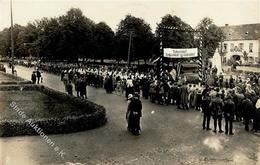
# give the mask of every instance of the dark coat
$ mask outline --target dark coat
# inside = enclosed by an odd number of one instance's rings
[[[229,99],[225,101],[223,109],[224,115],[225,117],[229,117],[234,118],[235,109],[235,105],[233,101],[230,99]]]
[[[142,104],[140,100],[135,98],[132,100],[131,101],[128,106],[128,111],[130,119],[132,117],[142,117]]]
[[[41,74],[39,70],[36,72],[38,78],[41,77]]]
[[[32,74],[31,79],[34,84],[36,81],[36,74]]]
[[[218,98],[213,99],[210,104],[210,108],[211,106],[213,116],[218,116],[222,115],[223,109],[224,104],[221,98],[217,97]]]
[[[254,109],[255,109],[251,100],[247,98],[243,100],[241,104],[241,108],[243,113],[243,117],[245,118],[249,118],[249,119],[253,118],[254,114]]]
[[[209,97],[204,97],[206,98],[202,100],[201,104],[202,112],[208,115],[212,114],[211,113],[210,103],[211,101]]]

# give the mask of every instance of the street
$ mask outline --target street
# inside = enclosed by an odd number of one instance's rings
[[[231,136],[219,133],[215,134],[211,131],[202,130],[202,113],[197,111],[191,110],[187,111],[177,110],[175,106],[164,106],[151,103],[147,100],[142,100],[143,104],[143,116],[141,120],[142,132],[141,136],[134,136],[126,131],[126,124],[125,115],[127,103],[124,97],[113,94],[106,94],[105,90],[88,87],[88,96],[90,100],[105,107],[107,111],[108,123],[104,126],[100,128],[92,130],[69,134],[49,135],[49,137],[66,153],[63,159],[59,156],[44,142],[40,136],[28,136],[0,138],[0,164],[9,165],[14,165],[61,164],[70,164],[74,163],[90,165],[91,164],[152,164],[199,164],[245,164],[247,165],[260,164],[260,140],[259,135],[244,131],[242,123],[235,123],[234,130],[235,135]],[[64,86],[59,76],[43,73],[43,85],[64,92]],[[32,69],[19,66],[16,66],[18,76],[30,80]],[[211,129],[213,126],[213,121],[211,121]]]

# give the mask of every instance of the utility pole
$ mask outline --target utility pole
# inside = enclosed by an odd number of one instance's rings
[[[10,4],[11,18],[11,57],[12,63],[11,61],[12,65],[11,67],[12,69],[12,73],[14,76],[14,46],[13,31],[13,20],[12,5],[12,0],[10,0]]]
[[[131,63],[130,59],[131,51],[132,39],[134,31],[132,29],[129,33],[129,40],[128,53],[128,60],[127,58],[128,67],[130,67]]]

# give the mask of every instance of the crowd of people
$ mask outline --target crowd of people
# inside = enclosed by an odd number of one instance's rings
[[[213,131],[217,134],[217,127],[219,133],[225,132],[227,134],[233,135],[233,121],[243,122],[245,126],[245,130],[249,132],[252,122],[252,126],[251,130],[255,131],[259,131],[260,125],[260,102],[258,102],[260,91],[260,86],[259,75],[255,73],[248,73],[242,76],[228,76],[221,73],[217,76],[217,72],[213,70],[211,73],[211,80],[209,80],[204,84],[189,84],[185,79],[185,77],[174,77],[166,70],[160,73],[159,77],[153,69],[150,69],[145,72],[140,72],[136,69],[133,68],[108,66],[92,65],[81,67],[74,66],[63,69],[60,74],[61,78],[65,85],[65,89],[69,94],[73,95],[73,87],[76,92],[78,97],[87,98],[86,86],[89,85],[98,88],[104,87],[107,93],[111,93],[114,92],[125,97],[127,100],[129,95],[137,96],[141,96],[145,99],[149,99],[151,102],[163,105],[175,105],[179,109],[187,110],[192,109],[202,111],[204,115],[203,116],[202,128],[206,130],[211,130],[210,126],[211,118],[213,119]],[[222,127],[222,123],[223,117],[225,122],[225,131]]]

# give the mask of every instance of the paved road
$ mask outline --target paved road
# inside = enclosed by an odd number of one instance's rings
[[[164,106],[153,104],[146,100],[143,100],[143,112],[142,125],[143,131],[142,135],[137,137],[130,134],[125,130],[126,125],[125,118],[126,102],[122,96],[118,96],[114,94],[106,94],[103,89],[95,89],[88,86],[88,91],[89,99],[104,106],[107,110],[108,122],[105,126],[92,130],[69,134],[50,135],[49,137],[61,148],[66,152],[64,159],[60,158],[39,136],[24,136],[18,137],[0,138],[0,165],[23,165],[54,164],[101,164],[109,165],[116,164],[159,165],[163,164],[170,165],[181,164],[186,165],[195,164],[199,165],[204,164],[234,164],[251,165],[260,164],[260,136],[245,132],[241,124],[235,123],[235,136],[227,136],[223,134],[215,134],[210,131],[203,131],[201,128],[201,112],[176,110],[175,106]],[[58,90],[63,91],[64,87],[58,76],[44,73],[44,85]],[[17,67],[18,75],[25,78],[30,79],[31,69],[21,67]]]

